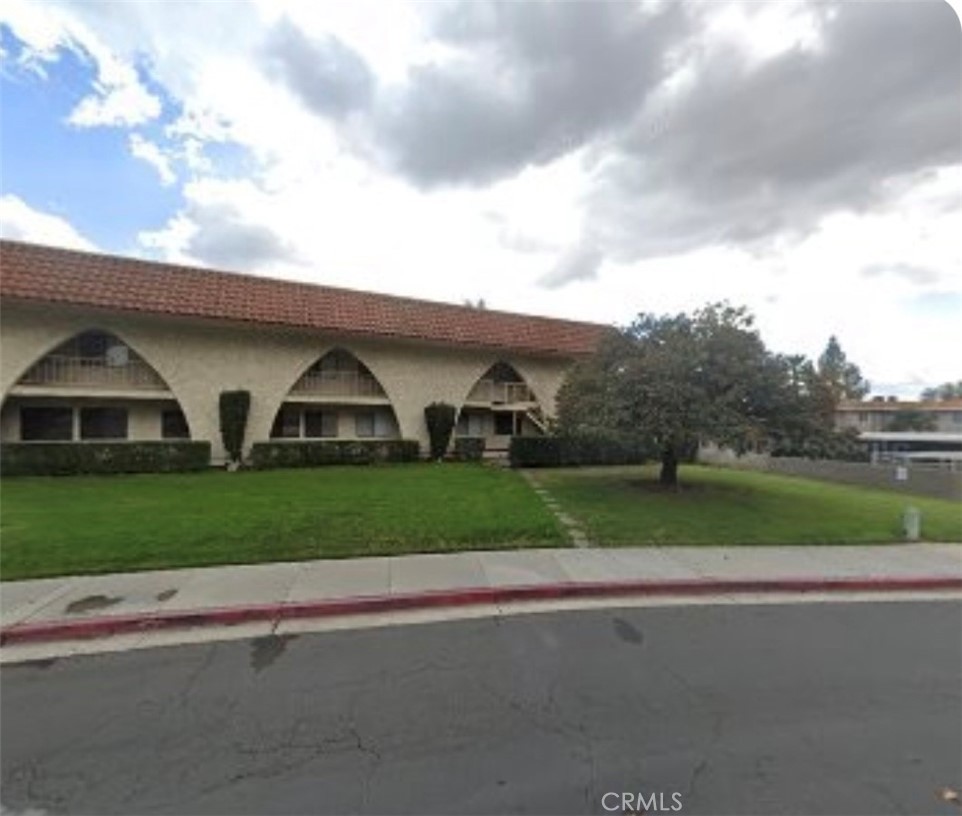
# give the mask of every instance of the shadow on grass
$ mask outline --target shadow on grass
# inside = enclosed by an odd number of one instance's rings
[[[757,489],[748,486],[718,483],[692,482],[683,479],[676,485],[672,486],[664,485],[655,478],[635,478],[626,478],[612,479],[609,484],[619,487],[626,492],[630,491],[650,495],[662,496],[667,498],[676,497],[680,499],[691,498],[711,498],[740,497],[757,493]]]

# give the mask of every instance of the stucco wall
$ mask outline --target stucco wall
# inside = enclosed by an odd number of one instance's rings
[[[33,363],[73,335],[96,328],[117,335],[147,361],[167,383],[185,413],[193,439],[211,441],[215,461],[223,461],[217,409],[219,392],[239,388],[250,390],[252,402],[245,444],[267,439],[276,412],[297,379],[313,363],[334,347],[343,347],[355,354],[379,380],[395,409],[401,436],[428,444],[422,409],[431,401],[443,401],[460,406],[479,377],[499,359],[510,363],[528,384],[548,415],[554,412],[554,397],[572,360],[551,356],[520,355],[465,347],[446,347],[401,340],[326,335],[258,325],[244,326],[143,315],[7,302],[3,306],[0,328],[0,391],[5,401],[10,389]]]

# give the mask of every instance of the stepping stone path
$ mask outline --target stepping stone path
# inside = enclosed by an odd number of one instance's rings
[[[561,510],[560,506],[554,498],[531,471],[522,469],[521,474],[528,482],[534,491],[542,500],[548,509],[563,526],[570,539],[573,546],[580,548],[587,548],[593,546],[579,522]]]

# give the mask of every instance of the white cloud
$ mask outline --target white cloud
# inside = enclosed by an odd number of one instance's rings
[[[0,18],[9,25],[24,47],[18,59],[20,64],[42,75],[46,74],[43,63],[57,62],[61,48],[70,51],[78,57],[93,64],[97,75],[90,92],[78,103],[68,117],[68,122],[78,127],[138,125],[159,117],[161,110],[160,100],[141,84],[133,58],[124,59],[74,13],[53,3],[37,4],[11,0]]]
[[[129,138],[129,147],[132,155],[145,161],[156,170],[163,186],[170,186],[176,181],[177,177],[171,166],[170,160],[156,144],[133,132]]]
[[[97,250],[95,244],[86,238],[72,225],[65,218],[35,209],[15,195],[8,194],[0,197],[0,238],[25,241],[82,250]]]
[[[155,167],[161,184],[173,184],[175,160],[191,173],[183,190],[185,205],[165,225],[137,236],[145,254],[186,262],[214,262],[232,257],[227,244],[256,249],[258,273],[454,301],[483,298],[490,307],[609,322],[628,323],[638,311],[675,312],[724,298],[754,309],[767,343],[780,351],[817,355],[833,332],[870,379],[915,390],[917,383],[957,379],[958,322],[910,308],[919,293],[962,291],[962,263],[958,243],[962,173],[957,165],[880,181],[885,190],[864,213],[818,211],[815,232],[800,240],[774,239],[753,250],[721,247],[715,242],[726,208],[712,209],[702,238],[670,257],[635,257],[614,250],[590,193],[612,152],[604,138],[538,167],[528,166],[494,184],[425,192],[390,174],[360,146],[375,144],[363,122],[335,125],[309,112],[289,87],[262,71],[259,57],[266,31],[286,15],[310,40],[334,36],[361,55],[377,80],[374,95],[399,92],[413,66],[444,66],[453,49],[429,37],[431,6],[378,3],[324,4],[269,0],[223,5],[149,2],[66,7],[8,0],[1,13],[30,48],[22,58],[42,68],[65,46],[94,61],[97,85],[74,111],[75,123],[131,125],[158,115],[160,104],[143,83],[158,83],[182,111],[159,138],[130,134],[130,152]],[[816,7],[798,4],[738,6],[706,5],[697,40],[704,61],[718,49],[741,48],[754,69],[798,52],[807,57],[819,55],[828,21]],[[677,67],[641,114],[640,152],[654,163],[666,141],[687,138],[677,111],[703,77],[681,49]],[[672,246],[657,224],[673,215],[675,186],[652,184],[642,190],[650,207],[628,211],[624,228],[661,246]],[[682,170],[693,176],[732,157],[712,148],[714,131],[706,130],[706,147]],[[19,207],[59,225],[62,243],[84,241],[65,220],[32,210],[8,195],[3,212]],[[794,195],[758,186],[753,195],[770,198],[769,214],[792,209]],[[551,290],[538,283],[552,272],[593,271],[595,275]],[[218,143],[241,147],[243,172],[218,160]],[[712,75],[724,91],[725,75]],[[142,82],[135,65],[150,73]]]

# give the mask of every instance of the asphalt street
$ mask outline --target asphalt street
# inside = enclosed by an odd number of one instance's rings
[[[2,669],[2,812],[118,814],[512,813],[855,814],[959,814],[958,806],[941,798],[940,790],[962,788],[962,605],[958,601],[651,607],[544,613],[152,649],[13,665]]]

